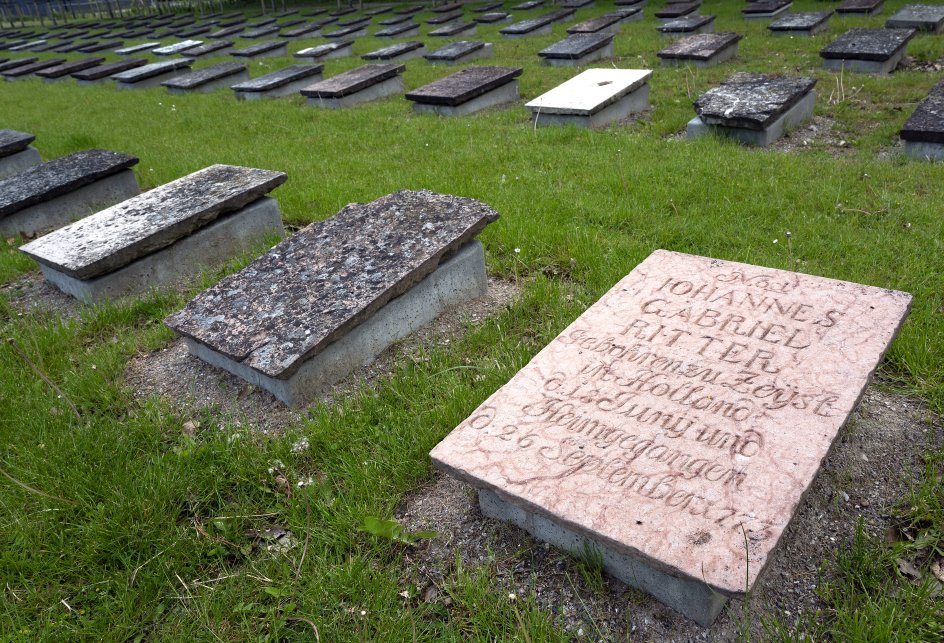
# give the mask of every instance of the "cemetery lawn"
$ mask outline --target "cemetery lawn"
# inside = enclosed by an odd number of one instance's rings
[[[599,131],[532,127],[521,104],[458,119],[415,116],[402,96],[336,112],[306,108],[301,98],[240,103],[228,92],[173,97],[161,89],[130,91],[28,80],[0,85],[0,126],[34,133],[45,160],[84,149],[103,148],[137,155],[139,184],[146,190],[218,162],[285,171],[290,180],[274,192],[288,223],[298,226],[331,216],[347,203],[370,201],[395,190],[424,188],[479,199],[502,214],[483,234],[490,275],[517,282],[523,294],[506,309],[413,360],[400,360],[390,375],[330,404],[313,406],[276,435],[211,407],[191,410],[160,397],[137,397],[124,377],[130,359],[170,346],[173,336],[161,320],[247,257],[188,290],[95,307],[27,308],[17,292],[37,270],[10,239],[0,250],[0,592],[0,632],[13,639],[200,640],[314,640],[314,625],[323,640],[561,640],[577,635],[527,593],[510,599],[492,560],[457,568],[430,601],[402,563],[411,536],[361,527],[367,518],[390,519],[409,492],[433,478],[428,451],[584,310],[655,249],[660,248],[797,271],[913,293],[913,310],[877,373],[874,386],[918,398],[927,410],[924,472],[890,512],[899,528],[895,539],[863,529],[839,539],[834,557],[820,561],[822,612],[797,622],[781,613],[744,614],[744,631],[767,637],[854,640],[937,640],[944,636],[944,619],[934,573],[944,577],[944,456],[937,439],[944,402],[944,165],[905,161],[897,131],[942,74],[925,64],[944,65],[944,36],[917,35],[905,68],[886,78],[821,70],[818,50],[851,26],[879,26],[905,2],[890,0],[879,17],[832,19],[827,33],[810,39],[767,37],[765,21],[741,21],[742,3],[708,1],[703,11],[717,14],[717,30],[745,33],[738,59],[711,69],[662,69],[654,53],[665,45],[647,6],[645,21],[625,24],[616,41],[617,67],[652,68],[652,110],[641,118]],[[688,141],[678,135],[693,115],[693,99],[737,70],[809,74],[818,77],[815,130],[806,127],[772,150],[755,150],[711,138]],[[604,2],[539,38],[505,41],[494,26],[479,26],[476,38],[495,43],[495,57],[486,64],[522,66],[521,95],[531,99],[573,76],[573,69],[542,67],[535,53],[563,37],[566,25],[604,13]],[[411,90],[454,71],[419,61],[408,62],[404,85]],[[294,545],[281,552],[256,535],[273,528],[290,531]],[[325,77],[359,66],[359,58],[327,61]],[[288,64],[290,60],[252,61],[252,77]],[[358,56],[387,42],[366,37],[354,43]],[[823,10],[822,2],[796,0],[793,11]],[[290,52],[324,41],[293,40]]]

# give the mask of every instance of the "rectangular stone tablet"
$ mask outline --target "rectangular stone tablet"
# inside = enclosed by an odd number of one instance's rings
[[[244,29],[244,25],[236,25],[236,26],[225,28],[209,34],[207,37],[211,39],[222,39],[231,37],[241,33]]]
[[[900,138],[904,141],[905,152],[908,157],[921,160],[927,159],[932,160],[944,159],[944,80],[934,87],[926,98],[920,102],[900,131]]]
[[[58,58],[53,59],[47,59],[7,69],[1,73],[5,78],[12,79],[18,79],[25,78],[39,71],[58,66],[65,63],[67,59]]]
[[[371,20],[372,19],[368,17],[359,16],[339,21],[338,20],[337,25],[341,27],[365,27],[370,24]]]
[[[389,38],[415,36],[419,35],[420,26],[418,24],[411,22],[405,22],[395,25],[393,25],[377,31],[373,36],[380,38]]]
[[[426,24],[435,25],[442,25],[459,20],[464,16],[462,10],[454,12],[436,16],[425,21]]]
[[[359,37],[368,35],[366,27],[354,25],[356,26],[344,27],[340,28],[327,33],[322,34],[324,38],[334,39]]]
[[[695,111],[706,124],[760,130],[764,129],[799,102],[812,91],[817,81],[810,77],[776,76],[758,74],[738,73],[698,97],[694,102]]]
[[[313,37],[325,26],[330,23],[325,21],[318,21],[297,27],[293,29],[286,30],[281,32],[281,37],[292,38]]]
[[[352,45],[353,41],[347,40],[339,40],[312,47],[303,49],[295,53],[293,57],[300,58],[310,58],[318,60],[325,60],[347,56],[352,54]]]
[[[743,38],[740,34],[730,32],[697,34],[684,37],[658,52],[657,56],[665,62],[682,62],[690,61],[696,64],[706,64],[720,62],[736,55],[738,42]]]
[[[893,71],[904,54],[908,43],[917,32],[911,29],[870,29],[858,28],[851,29],[822,49],[820,53],[826,67],[832,69],[844,69],[869,73],[885,74]]]
[[[787,12],[792,5],[792,0],[761,0],[761,1],[749,3],[742,11],[742,15],[744,19],[764,19],[779,16]]]
[[[564,61],[581,63],[612,56],[612,43],[614,35],[605,33],[578,33],[570,35],[566,38],[538,52],[539,56],[547,62],[552,64],[557,61]]]
[[[248,66],[242,63],[230,62],[224,62],[199,69],[199,70],[179,75],[162,83],[171,93],[182,93],[198,91],[210,91],[223,87],[228,87],[234,83],[249,80]]]
[[[208,43],[187,50],[186,55],[192,58],[200,58],[210,56],[222,56],[228,53],[235,42],[227,40],[220,40]]]
[[[590,19],[572,26],[567,29],[567,34],[590,33],[614,33],[618,30],[618,26],[624,19],[621,15],[607,14],[606,15]]]
[[[545,0],[528,0],[526,1],[514,6],[510,9],[513,11],[524,11],[536,9],[541,7],[545,4]]]
[[[366,60],[389,61],[405,60],[409,58],[418,57],[425,53],[425,48],[423,43],[419,41],[411,41],[409,42],[399,43],[382,48],[368,53],[361,56],[361,58]]]
[[[187,40],[170,45],[156,48],[151,52],[156,55],[165,56],[172,55],[184,52],[189,49],[194,48],[203,44],[203,41],[199,40]]]
[[[258,98],[287,96],[296,94],[312,83],[321,80],[324,67],[324,64],[296,64],[278,70],[231,86],[236,93],[237,98],[250,100]]]
[[[602,111],[625,96],[645,86],[653,74],[651,70],[613,69],[598,68],[586,70],[526,104],[531,111],[543,115],[558,115],[591,116]]]
[[[886,28],[908,28],[937,33],[944,31],[944,5],[931,5],[918,4],[914,5],[907,5],[890,17],[886,22]]]
[[[112,63],[108,63],[78,72],[72,73],[72,78],[76,79],[79,83],[92,83],[106,80],[115,74],[146,65],[149,62],[145,59],[128,59]]]
[[[471,35],[475,34],[477,27],[476,22],[467,22],[459,21],[451,23],[430,31],[427,35],[435,37],[450,37],[458,35]]]
[[[337,75],[309,86],[301,91],[302,95],[311,98],[342,98],[359,92],[384,81],[397,77],[405,71],[405,65],[391,64],[369,64]]]
[[[35,135],[10,129],[0,129],[0,157],[6,157],[20,152],[27,149],[31,143],[36,139]]]
[[[477,487],[484,514],[514,522],[537,537],[574,551],[597,549],[608,571],[707,627],[715,619],[727,597],[742,597],[752,589],[839,433],[910,309],[910,294],[808,275],[672,252],[658,249],[576,320],[431,451],[433,465]]]
[[[715,16],[692,15],[665,22],[655,27],[662,35],[675,37],[705,33],[713,33],[714,29]]]
[[[405,94],[406,99],[416,102],[434,105],[457,106],[512,82],[522,74],[522,68],[515,68],[488,66],[469,67]]]
[[[185,58],[178,58],[149,64],[112,75],[112,79],[120,84],[129,85],[138,85],[142,83],[148,83],[140,86],[152,86],[147,81],[154,81],[158,84],[169,77],[168,74],[177,74],[189,71],[192,60]]]
[[[450,63],[462,60],[471,60],[473,56],[481,57],[485,54],[487,48],[489,56],[491,52],[490,43],[474,41],[458,41],[449,44],[434,51],[424,55],[424,58],[430,62],[448,62]]]
[[[414,15],[395,15],[389,18],[384,19],[379,21],[378,25],[385,26],[391,26],[404,23],[405,22],[412,21]]]
[[[840,14],[860,14],[871,15],[879,12],[883,6],[884,0],[845,0],[836,8],[836,12]]]
[[[280,31],[281,27],[273,24],[263,27],[246,30],[240,34],[240,38],[253,39],[263,38],[265,37],[276,34]]]
[[[828,27],[828,21],[835,11],[827,10],[828,11],[804,12],[788,12],[768,25],[768,30],[777,34],[814,35],[823,31]]]
[[[113,53],[120,55],[127,55],[152,50],[161,44],[158,42],[147,42],[145,43],[117,49]]]
[[[106,59],[101,57],[90,57],[66,63],[53,67],[48,68],[36,73],[37,76],[48,80],[56,80],[67,77],[75,72],[94,67],[102,63]]]
[[[493,12],[480,15],[474,18],[474,22],[482,24],[491,24],[499,22],[506,21],[511,19],[511,15],[503,12]]]
[[[431,7],[430,10],[435,13],[451,13],[463,10],[464,6],[462,2],[453,2]]]
[[[113,49],[121,47],[123,45],[123,41],[119,40],[111,40],[109,41],[104,41],[80,47],[77,51],[81,53],[94,53]]]
[[[39,59],[36,57],[29,57],[27,58],[22,58],[12,59],[6,62],[0,64],[0,72],[4,72],[8,70],[34,63]]]
[[[476,13],[487,13],[494,10],[502,7],[504,3],[502,2],[487,2],[482,4],[476,5],[470,7],[471,12]]]
[[[573,15],[576,10],[572,9],[560,9],[542,15],[538,17],[518,22],[501,29],[500,33],[507,36],[516,36],[539,35],[550,32],[551,25],[555,22],[561,21]]]
[[[663,8],[658,10],[654,13],[655,17],[664,20],[675,19],[698,12],[701,2],[673,2],[665,5]]]
[[[284,40],[274,40],[260,43],[236,50],[232,51],[231,55],[235,57],[255,58],[270,57],[277,57],[287,55],[287,49],[288,41]]]

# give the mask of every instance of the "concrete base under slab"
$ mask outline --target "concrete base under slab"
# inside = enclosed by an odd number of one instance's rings
[[[46,279],[63,291],[84,302],[89,303],[143,293],[151,289],[177,283],[199,274],[205,268],[219,265],[249,250],[268,235],[284,235],[278,202],[268,197],[263,197],[235,212],[227,215],[166,247],[131,263],[111,273],[87,280],[81,280],[64,274],[46,265],[39,265]]]
[[[692,35],[710,33],[714,33],[715,29],[714,20],[693,30],[685,32],[660,32],[663,37],[674,38],[676,39]]]
[[[493,48],[492,43],[486,43],[483,47],[452,60],[430,60],[429,62],[434,65],[454,65],[463,64],[478,59],[491,58],[493,55]]]
[[[613,58],[614,52],[614,45],[612,41],[610,43],[583,56],[575,59],[569,58],[543,58],[543,62],[550,66],[582,66],[594,61]]]
[[[332,109],[344,108],[386,97],[392,94],[403,93],[404,89],[403,81],[401,76],[397,76],[371,86],[358,92],[339,98],[325,98],[309,97],[306,103],[310,106]]]
[[[904,141],[904,150],[907,157],[914,160],[944,160],[944,144],[929,142]]]
[[[464,116],[495,106],[515,101],[519,99],[519,84],[517,79],[512,81],[459,105],[451,106],[414,102],[413,111],[417,113],[434,114],[445,116]]]
[[[129,168],[98,180],[90,184],[49,200],[23,209],[8,216],[0,218],[0,237],[10,237],[19,233],[34,234],[45,233],[135,196],[140,192],[134,173]]]
[[[270,90],[262,91],[235,91],[236,98],[240,100],[255,100],[284,97],[298,94],[302,89],[323,79],[323,75],[319,73],[281,86]]]
[[[770,34],[777,37],[792,36],[809,37],[817,35],[827,30],[828,28],[828,20],[810,29],[776,30],[769,30]]]
[[[705,124],[698,115],[688,123],[687,130],[688,139],[708,134],[717,134],[736,139],[743,143],[760,147],[766,147],[781,137],[786,130],[794,128],[812,117],[815,103],[815,92],[811,91],[802,99],[773,122],[765,130],[756,130]]]
[[[118,90],[141,89],[156,87],[160,87],[162,83],[173,78],[190,72],[190,68],[183,68],[175,70],[169,71],[150,78],[133,83],[124,82],[120,81],[116,81],[115,85]]]
[[[678,67],[682,67],[690,65],[701,68],[710,67],[721,63],[736,57],[738,52],[738,43],[736,42],[731,45],[719,51],[714,55],[705,60],[697,59],[662,58],[662,62],[663,66]]]
[[[823,64],[824,68],[837,71],[855,72],[882,75],[887,75],[896,69],[904,54],[906,48],[903,48],[886,61],[880,61],[856,59],[824,59]]]
[[[176,95],[199,93],[209,93],[222,88],[227,88],[234,84],[250,80],[250,76],[248,70],[244,70],[239,73],[210,81],[192,89],[185,89],[177,87],[167,87],[168,93]]]
[[[547,114],[534,111],[531,118],[538,126],[569,125],[592,128],[603,127],[613,122],[621,120],[633,113],[637,113],[649,109],[649,87],[647,83],[638,88],[602,110],[592,115],[556,114]]]
[[[0,157],[0,179],[5,178],[41,163],[41,158],[37,150],[31,146],[29,146],[22,150],[4,157]]]
[[[552,25],[548,24],[526,33],[520,33],[502,34],[505,38],[512,39],[517,39],[530,37],[550,34],[552,31]]]
[[[792,6],[792,4],[788,4],[774,11],[763,13],[742,14],[743,19],[748,20],[767,20],[778,17],[787,12]]]
[[[190,353],[203,360],[267,390],[287,405],[297,407],[312,401],[318,394],[363,366],[371,362],[392,343],[410,334],[433,320],[444,310],[484,295],[487,289],[483,247],[479,241],[472,241],[464,246],[457,254],[443,263],[431,274],[403,294],[389,302],[366,320],[307,361],[289,379],[276,379],[229,358],[196,341],[184,338]]]
[[[664,604],[705,627],[710,626],[726,603],[727,597],[717,592],[704,583],[697,580],[673,577],[642,561],[617,551],[606,545],[541,515],[520,508],[504,500],[491,490],[478,489],[479,501],[482,512],[487,517],[514,524],[539,540],[578,555],[585,553],[589,547],[602,556],[603,569],[628,585],[649,593]]]
[[[384,35],[375,34],[375,37],[382,39],[398,39],[416,36],[420,36],[420,31],[419,24],[413,28],[396,34]]]

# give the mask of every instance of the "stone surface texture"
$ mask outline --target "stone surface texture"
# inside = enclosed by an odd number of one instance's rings
[[[321,74],[324,68],[323,64],[298,64],[289,66],[253,79],[231,86],[235,91],[253,92],[268,91],[282,86],[291,83]]]
[[[753,587],[838,434],[908,312],[912,297],[905,293],[802,274],[657,250],[575,321],[431,451],[433,464],[510,504],[587,538],[609,551],[644,562],[649,568],[680,580],[706,585],[716,595],[741,597]]]
[[[837,13],[872,13],[878,10],[883,4],[885,0],[844,0],[836,9]]]
[[[720,51],[740,41],[742,35],[732,32],[697,34],[682,38],[661,50],[658,54],[659,58],[707,60]]]
[[[488,24],[495,23],[507,20],[510,18],[510,14],[499,12],[493,12],[480,15],[474,18],[474,22],[482,24]]]
[[[419,41],[411,41],[409,42],[399,43],[382,48],[362,55],[362,58],[366,60],[388,60],[424,47],[423,43]]]
[[[742,11],[743,15],[748,16],[755,14],[767,14],[774,13],[787,7],[792,4],[792,0],[761,0],[763,1],[749,3]]]
[[[590,19],[572,26],[567,29],[567,33],[571,34],[586,33],[595,33],[620,23],[624,17],[613,14],[607,14],[605,15]]]
[[[112,63],[108,63],[78,72],[71,74],[74,79],[82,81],[93,81],[108,78],[116,74],[148,64],[147,59],[129,59]]]
[[[35,135],[14,130],[8,129],[0,129],[0,157],[8,156],[26,149],[35,139]]]
[[[693,102],[695,111],[706,124],[761,130],[796,104],[814,88],[817,79],[809,77],[775,76],[760,74],[738,73],[706,92]]]
[[[429,36],[440,37],[448,37],[466,33],[473,33],[476,29],[477,26],[475,22],[465,22],[459,21],[438,28],[427,33]]]
[[[699,8],[702,2],[673,2],[665,5],[663,8],[658,10],[654,13],[655,17],[663,19],[672,19],[681,17],[696,12]]]
[[[820,51],[821,57],[828,59],[854,59],[878,61],[888,60],[901,50],[914,36],[916,32],[911,29],[881,29],[855,28],[849,30]]]
[[[826,11],[804,12],[793,12],[787,13],[777,19],[768,26],[769,29],[775,31],[790,31],[797,30],[804,31],[813,29],[829,19],[834,13],[831,9]]]
[[[907,5],[886,20],[886,28],[913,28],[925,31],[939,32],[944,24],[944,5]]]
[[[514,68],[490,66],[467,67],[458,72],[412,91],[404,95],[408,100],[429,104],[453,106],[461,104],[504,85],[521,75],[523,68]]]
[[[139,258],[169,245],[203,227],[226,213],[237,210],[263,196],[286,180],[286,175],[280,172],[226,165],[214,165],[129,199],[25,245],[20,249],[39,262],[71,277],[87,279],[109,273]]]
[[[518,22],[511,25],[500,30],[501,34],[526,34],[532,32],[556,22],[567,18],[575,13],[575,9],[560,9],[555,11],[544,14],[538,17]]]
[[[695,16],[689,16],[669,21],[657,26],[656,29],[662,33],[686,33],[696,31],[714,22],[715,16],[709,16],[697,15]]]
[[[354,41],[344,40],[337,41],[323,44],[301,50],[295,54],[295,57],[304,57],[319,58],[330,54],[339,50],[350,46]]]
[[[165,87],[189,90],[197,88],[208,83],[246,72],[248,68],[246,64],[233,62],[224,62],[202,68],[196,71],[181,75],[162,83]]]
[[[185,41],[162,47],[155,48],[152,53],[159,55],[171,55],[184,52],[189,49],[202,45],[204,41],[196,40],[185,40]]]
[[[900,137],[906,141],[944,144],[944,81],[941,81],[934,87],[926,98],[919,103],[915,110],[905,123],[900,133]]]
[[[233,46],[234,42],[229,40],[217,40],[217,41],[201,45],[187,50],[186,53],[188,57],[200,57],[205,56],[226,50]]]
[[[233,56],[251,57],[260,55],[286,47],[289,41],[281,40],[276,40],[256,44],[232,52]]]
[[[111,76],[115,81],[123,83],[135,83],[150,79],[172,71],[189,69],[192,61],[186,58],[181,58],[162,61],[137,67],[115,74]]]
[[[652,70],[646,70],[594,68],[588,69],[526,104],[534,112],[545,114],[562,114],[588,116],[595,114],[648,82],[652,75]]]
[[[286,380],[305,362],[370,317],[377,310],[434,271],[444,259],[453,254],[499,215],[479,201],[424,191],[403,190],[367,204],[350,204],[328,220],[314,223],[265,254],[238,273],[226,278],[191,301],[182,311],[169,317],[165,322],[177,332],[267,376]]]
[[[451,61],[457,59],[484,48],[486,43],[477,41],[456,41],[438,49],[425,55],[424,58],[431,61],[440,60]]]
[[[611,43],[615,37],[611,34],[591,33],[576,33],[538,52],[539,56],[543,58],[574,59],[578,59]]]
[[[76,72],[96,66],[102,63],[106,59],[101,57],[94,57],[90,58],[85,58],[42,70],[36,74],[40,78],[55,79],[62,78]]]
[[[48,59],[19,66],[3,71],[4,76],[10,78],[17,78],[29,76],[39,71],[64,64],[67,60],[60,58]]]
[[[353,94],[388,79],[396,77],[405,71],[405,66],[401,64],[369,64],[337,75],[309,86],[301,91],[302,95],[313,98],[339,98]]]

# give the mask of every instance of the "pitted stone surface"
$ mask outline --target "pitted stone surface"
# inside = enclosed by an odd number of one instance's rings
[[[826,11],[806,12],[793,12],[785,14],[770,24],[768,28],[774,31],[793,31],[797,30],[804,31],[812,29],[826,21],[835,13],[831,10]]]
[[[756,14],[766,14],[775,12],[791,4],[793,0],[762,0],[762,1],[750,3],[742,10],[742,14],[748,16]]]
[[[428,104],[454,106],[459,105],[508,83],[522,74],[522,68],[514,68],[490,66],[480,66],[467,68],[410,92],[405,95],[408,100]]]
[[[796,104],[814,88],[817,79],[808,77],[772,76],[760,74],[738,73],[701,95],[694,103],[695,111],[706,124],[762,130]]]
[[[8,129],[0,129],[0,157],[4,157],[21,151],[27,148],[35,139],[35,135],[14,130]]]
[[[53,198],[71,192],[103,178],[131,167],[138,162],[137,158],[124,154],[102,150],[89,150],[72,154],[35,166],[16,175],[0,181],[0,217],[4,217],[30,206],[48,201]]]
[[[37,76],[44,78],[54,79],[61,78],[76,72],[96,66],[102,63],[106,59],[101,57],[92,57],[66,63],[37,72]]]
[[[886,28],[912,28],[927,31],[939,31],[944,23],[944,5],[919,5],[907,5],[889,18],[886,22]]]
[[[623,20],[623,16],[612,14],[608,14],[603,16],[597,17],[574,25],[567,29],[567,33],[571,34],[586,33],[595,33],[601,30],[616,24]]]
[[[490,24],[500,22],[506,20],[510,17],[510,14],[499,12],[493,12],[480,15],[474,18],[474,22],[482,24]]]
[[[8,69],[2,72],[4,76],[16,78],[30,75],[42,70],[64,64],[67,60],[60,58],[48,59]]]
[[[727,47],[738,42],[743,36],[733,32],[723,32],[720,33],[696,34],[684,37],[658,52],[659,58],[704,60],[710,58]]]
[[[882,6],[885,0],[845,0],[836,9],[837,13],[872,13]]]
[[[430,10],[435,13],[452,13],[457,11],[457,10],[461,11],[464,7],[463,2],[456,2],[432,7],[431,6]]]
[[[435,270],[439,264],[499,216],[494,210],[475,200],[428,192],[402,190],[367,204],[350,204],[328,220],[313,224],[278,245],[238,273],[224,279],[191,301],[182,311],[169,317],[165,322],[177,332],[266,375],[282,379],[290,377],[299,366]]]
[[[544,14],[538,17],[518,22],[511,25],[500,30],[500,33],[516,35],[529,33],[543,27],[564,19],[574,14],[575,9],[560,9],[555,11]]]
[[[353,41],[347,40],[341,40],[303,49],[293,55],[296,57],[306,57],[319,58],[335,51],[351,45]]]
[[[248,70],[247,64],[231,62],[223,62],[203,68],[199,70],[181,75],[162,83],[165,87],[188,90],[197,88],[207,83],[238,74]]]
[[[370,64],[342,73],[309,86],[301,91],[302,96],[316,98],[340,98],[356,93],[376,84],[401,74],[405,71],[405,65],[392,63],[394,64]]]
[[[907,141],[936,143],[944,145],[944,81],[941,81],[934,87],[926,98],[920,102],[901,130],[900,137]]]
[[[712,16],[697,15],[695,16],[688,16],[681,18],[672,20],[657,26],[656,29],[662,33],[685,33],[692,32],[714,21],[716,17]]]
[[[115,81],[125,83],[134,83],[149,79],[171,71],[190,69],[189,68],[193,60],[185,58],[167,60],[149,64],[131,69],[112,75],[112,77]]]
[[[780,270],[657,250],[575,321],[431,451],[435,466],[524,510],[543,517],[675,578],[706,585],[723,595],[741,597],[753,587],[830,448],[908,312],[910,294]]]
[[[916,32],[910,29],[878,29],[856,28],[848,31],[820,51],[820,57],[834,59],[852,59],[882,61],[889,60],[913,38]]]
[[[376,32],[374,37],[392,37],[419,28],[418,23],[408,22],[403,23],[387,27]]]
[[[702,2],[674,2],[666,5],[662,9],[658,10],[654,13],[655,17],[663,19],[678,18],[696,12],[700,6]]]
[[[227,40],[220,40],[209,43],[187,50],[187,56],[196,58],[206,56],[222,50],[228,49],[233,46],[234,42]]]
[[[246,92],[258,92],[267,91],[323,73],[324,64],[298,64],[289,66],[253,79],[232,86],[232,90]]]
[[[136,259],[167,246],[229,212],[237,210],[263,196],[286,180],[286,175],[280,172],[226,165],[214,165],[134,197],[62,228],[21,247],[24,252],[39,262],[77,279],[87,279],[114,271]]]
[[[471,22],[466,22],[458,21],[443,26],[429,32],[427,35],[439,37],[448,37],[460,34],[475,28],[477,23]]]
[[[435,25],[442,25],[461,19],[464,15],[462,11],[456,11],[456,12],[439,15],[426,20],[426,24]]]
[[[527,1],[514,6],[510,9],[513,11],[523,11],[535,9],[540,7],[545,4],[545,0],[527,0]]]
[[[185,41],[162,47],[155,48],[152,53],[159,55],[171,55],[183,52],[189,49],[202,45],[204,41],[196,40],[185,40]]]
[[[287,46],[288,41],[282,40],[276,40],[256,44],[232,52],[232,56],[245,57],[251,57],[265,53]]]
[[[85,81],[92,81],[110,77],[115,74],[144,66],[149,62],[145,59],[128,59],[102,65],[71,74],[73,79]]]
[[[150,51],[161,44],[158,42],[148,42],[140,44],[117,49],[113,52],[119,55],[127,55],[144,51]]]
[[[646,70],[594,68],[588,69],[525,105],[533,111],[543,114],[560,114],[584,116],[592,116],[648,82],[652,75],[652,70]]]
[[[458,41],[449,44],[430,53],[423,57],[431,61],[453,61],[481,49],[485,46],[485,42],[471,41]]]
[[[538,52],[539,56],[543,58],[578,59],[611,43],[614,36],[610,34],[588,33],[576,33]]]
[[[387,60],[421,48],[425,45],[419,41],[408,41],[410,42],[399,43],[382,48],[362,55],[362,58],[366,60]]]

